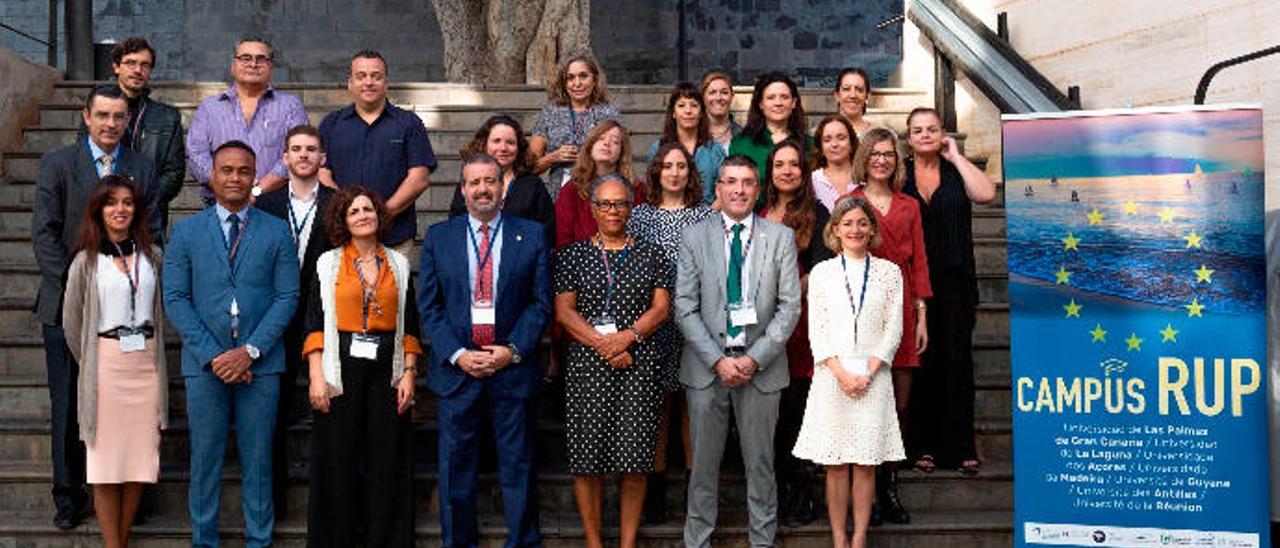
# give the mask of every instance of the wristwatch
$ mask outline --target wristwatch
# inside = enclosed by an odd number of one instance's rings
[[[258,348],[250,344],[245,344],[244,347],[250,358],[255,361],[260,358],[261,354]]]
[[[251,190],[251,195],[253,198],[257,198],[261,196],[263,192],[262,188],[258,185],[254,185]]]
[[[512,356],[511,363],[520,364],[522,359],[517,347],[513,344],[508,344],[507,347],[511,352]]]
[[[635,342],[638,343],[643,342],[644,338],[641,331],[635,326],[632,326],[628,328],[635,336]]]

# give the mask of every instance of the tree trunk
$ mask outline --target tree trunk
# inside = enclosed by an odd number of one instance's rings
[[[550,74],[562,53],[586,49],[589,45],[589,0],[432,0],[444,40],[444,67],[448,81],[475,83],[541,83]]]
[[[525,61],[526,83],[545,83],[554,72],[556,65],[563,54],[590,50],[590,0],[546,0],[546,6],[535,38],[530,46]]]

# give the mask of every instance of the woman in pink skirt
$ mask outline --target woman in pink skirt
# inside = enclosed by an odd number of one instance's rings
[[[78,386],[78,414],[81,439],[86,443],[86,482],[92,485],[95,510],[106,548],[125,547],[145,483],[155,483],[158,477],[160,432],[167,424],[167,391],[159,274],[159,249],[153,246],[147,223],[146,200],[128,177],[111,175],[103,178],[90,196],[77,239],[64,297],[63,320],[68,346],[80,367]]]

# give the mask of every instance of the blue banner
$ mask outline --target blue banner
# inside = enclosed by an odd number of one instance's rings
[[[1263,230],[1263,118],[1261,108],[1229,106],[1130,110],[1005,117],[1002,123],[1007,222],[1013,404],[1016,545],[1269,547],[1265,263]]]

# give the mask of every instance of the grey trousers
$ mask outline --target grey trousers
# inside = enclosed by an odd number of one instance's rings
[[[686,388],[692,448],[692,467],[688,488],[688,509],[684,532],[685,545],[689,548],[709,548],[718,513],[718,486],[720,466],[727,434],[731,405],[739,433],[747,485],[750,524],[749,540],[752,547],[773,547],[777,525],[777,503],[774,470],[774,431],[777,420],[780,392],[763,393],[752,382],[730,390],[718,379],[711,385],[702,389]]]

